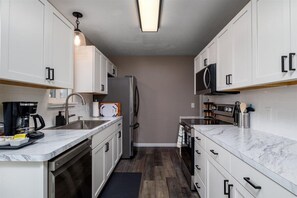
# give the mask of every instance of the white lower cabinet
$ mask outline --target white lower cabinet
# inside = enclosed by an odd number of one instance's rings
[[[104,185],[105,181],[105,144],[103,144],[101,145],[96,147],[92,152],[92,173],[93,193],[93,197],[98,197],[99,194]]]
[[[105,162],[105,173],[106,177],[109,177],[112,172],[113,168],[114,168],[113,153],[113,138],[110,138],[105,144],[105,152],[104,154],[105,158],[104,156]]]
[[[117,151],[122,150],[122,137],[119,138],[119,131],[122,131],[122,121],[119,121],[100,132],[92,137],[92,149],[93,147],[92,154],[92,197],[97,198],[113,171],[122,154]]]
[[[195,165],[199,164],[199,168],[195,166],[194,184],[201,198],[277,198],[281,197],[290,198],[295,198],[297,197],[278,184],[247,164],[211,140],[199,133],[196,133],[195,142]],[[201,147],[200,141],[204,139],[205,141],[205,147]],[[209,151],[213,149],[213,152]]]

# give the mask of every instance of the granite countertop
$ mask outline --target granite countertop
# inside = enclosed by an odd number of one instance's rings
[[[250,129],[243,130],[234,126],[218,125],[214,126],[210,125],[209,126],[203,125],[195,125],[195,130],[200,132],[205,136],[212,140],[257,170],[296,195],[297,195],[297,141],[285,138],[271,134]]]
[[[121,119],[123,117],[112,117],[104,118],[91,118],[94,120],[107,120],[109,121],[93,129],[89,130],[40,130],[45,134],[44,138],[39,140],[32,145],[27,146],[21,149],[15,150],[0,150],[0,164],[2,160],[3,161],[17,161],[38,162],[47,161],[51,159],[88,138],[100,132],[104,129],[110,126]]]

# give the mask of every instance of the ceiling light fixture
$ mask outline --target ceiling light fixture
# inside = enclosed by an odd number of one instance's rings
[[[80,25],[79,18],[81,18],[84,16],[79,12],[73,12],[73,16],[77,18],[76,20],[76,24],[77,26],[74,31],[74,45],[77,46],[85,46],[86,44],[86,40],[84,35],[79,28],[79,23]]]
[[[159,28],[160,9],[161,7],[161,0],[137,0],[138,9],[140,21],[141,30],[144,32],[157,32]]]

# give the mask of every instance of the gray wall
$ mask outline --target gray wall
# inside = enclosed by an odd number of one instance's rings
[[[118,72],[119,76],[130,75],[136,76],[140,93],[140,106],[139,119],[140,127],[135,138],[137,143],[176,143],[178,130],[179,116],[197,116],[199,111],[199,98],[193,94],[193,61],[194,57],[190,56],[154,56],[146,57],[138,56],[136,57],[110,57],[111,61],[118,67]],[[190,104],[195,101],[196,108],[192,109]]]

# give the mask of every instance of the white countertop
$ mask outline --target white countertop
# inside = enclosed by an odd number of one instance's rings
[[[257,170],[285,188],[297,196],[297,141],[292,140],[271,134],[250,129],[242,130],[235,126],[219,125],[195,125],[195,130],[200,132],[205,136],[212,140]]]
[[[108,117],[103,118],[90,118],[96,120],[109,120],[109,121],[93,129],[89,130],[41,130],[45,135],[44,137],[33,144],[17,150],[0,150],[0,164],[2,160],[3,161],[25,161],[36,162],[47,161],[51,159],[88,138],[100,132],[104,129],[108,127],[116,122],[123,117]]]

